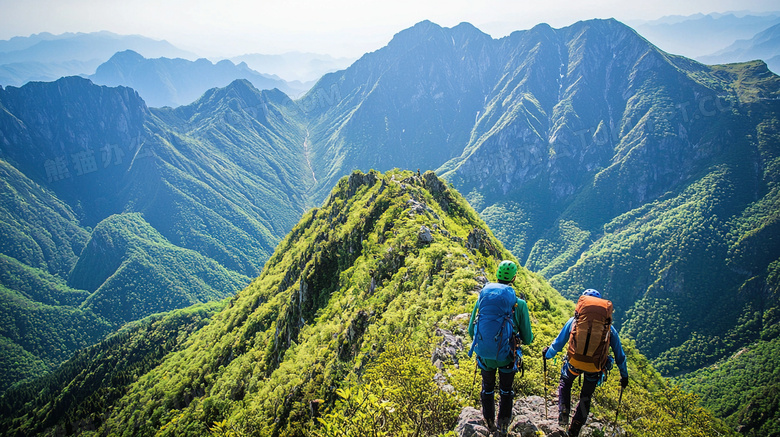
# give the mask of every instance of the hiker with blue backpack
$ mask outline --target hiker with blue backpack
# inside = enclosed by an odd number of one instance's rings
[[[482,288],[477,302],[472,312],[468,329],[473,341],[469,356],[476,351],[478,366],[481,370],[482,380],[481,402],[483,415],[491,433],[498,431],[502,436],[506,436],[511,421],[514,393],[512,389],[515,374],[522,365],[521,344],[530,344],[533,339],[527,302],[516,295],[511,285],[516,277],[518,266],[513,261],[504,260],[499,265],[496,273],[497,283],[488,283]],[[494,393],[496,378],[498,372],[500,398],[498,416],[496,421]]]
[[[581,295],[575,309],[575,315],[568,321],[552,344],[543,350],[543,356],[545,360],[551,359],[568,344],[566,355],[562,368],[558,392],[559,426],[567,429],[569,437],[577,437],[589,414],[592,395],[598,385],[602,382],[613,365],[613,360],[609,353],[610,347],[615,355],[614,361],[620,372],[621,399],[623,390],[628,384],[628,375],[626,357],[617,331],[612,324],[613,305],[609,300],[603,299],[599,290],[587,289]],[[572,384],[579,375],[584,375],[579,400],[573,419],[569,422]]]

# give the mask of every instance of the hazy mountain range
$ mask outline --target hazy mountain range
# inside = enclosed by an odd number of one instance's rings
[[[310,53],[289,53],[277,55],[249,54],[213,63],[194,54],[180,49],[166,42],[135,35],[119,35],[106,31],[90,33],[68,33],[57,35],[43,33],[0,41],[0,86],[20,86],[30,81],[51,81],[67,76],[86,76],[100,84],[130,86],[140,92],[149,106],[177,106],[192,103],[208,89],[224,86],[236,79],[248,79],[259,89],[277,88],[292,96],[299,96],[309,89],[319,77],[326,73],[347,67],[353,60]]]
[[[322,76],[327,73],[347,68],[355,60],[348,58],[335,58],[328,55],[294,52],[289,52],[279,55],[257,54],[247,54],[231,58],[234,63],[245,63],[254,70],[278,76],[289,81],[298,81],[305,84],[311,82],[311,85]]]
[[[162,57],[195,59],[195,55],[177,48],[166,41],[160,41],[136,35],[126,36],[103,31],[91,33],[68,33],[57,35],[46,33],[35,34],[28,37],[15,37],[9,40],[0,41],[0,85],[20,86],[29,81],[51,81],[66,76],[92,74],[97,66],[106,61],[119,51],[132,50],[149,57]]]
[[[209,88],[226,85],[231,79],[246,78],[260,89],[278,88],[294,98],[298,98],[324,74],[344,69],[355,59],[335,58],[325,55],[293,52],[278,55],[248,54],[229,59],[236,65],[231,67],[223,60],[208,66],[209,61],[200,58],[195,65],[184,61],[196,61],[197,55],[179,49],[164,41],[158,41],[138,36],[127,36],[104,32],[56,35],[42,33],[0,42],[0,85],[20,86],[29,81],[51,81],[64,76],[77,75],[89,77],[101,84],[130,86],[139,91],[150,106],[175,106],[191,103]],[[667,17],[658,20],[633,23],[642,35],[668,52],[685,55],[706,63],[729,63],[763,59],[775,72],[778,53],[776,37],[768,27],[780,22],[780,13],[753,14],[747,11],[734,13]],[[126,54],[112,59],[113,55],[129,50],[146,57],[144,63]],[[102,65],[102,72],[95,71]]]
[[[700,14],[688,16],[671,16],[652,21],[636,22],[627,22],[642,35],[661,49],[673,54],[681,55],[696,59],[712,54],[729,46],[738,40],[747,40],[764,30],[780,22],[780,12],[759,14],[747,11],[743,12]]]
[[[772,71],[776,73],[780,72],[780,24],[776,24],[748,39],[739,40],[727,47],[719,51],[707,56],[701,56],[696,59],[708,64],[742,62],[757,59],[764,60]]]
[[[464,196],[512,255],[571,299],[584,288],[600,288],[616,305],[616,324],[664,375],[682,375],[729,358],[767,357],[780,339],[780,297],[777,293],[780,247],[777,243],[780,80],[761,62],[712,67],[661,51],[630,28],[614,20],[592,20],[555,30],[544,24],[497,40],[466,23],[448,29],[426,21],[397,34],[387,46],[360,58],[346,69],[324,75],[304,97],[294,101],[279,90],[259,91],[244,79],[209,91],[191,105],[151,110],[132,88],[98,86],[81,77],[0,89],[0,155],[3,168],[4,261],[13,274],[3,278],[3,330],[4,388],[31,373],[44,374],[72,352],[126,323],[154,313],[232,295],[256,276],[281,242],[263,282],[243,294],[241,308],[223,313],[209,340],[167,344],[164,354],[218,342],[213,335],[240,326],[244,336],[223,338],[232,345],[204,357],[199,376],[174,377],[169,405],[180,404],[200,425],[230,417],[230,401],[266,391],[252,377],[240,387],[223,385],[236,372],[267,374],[285,368],[283,349],[294,359],[298,335],[339,307],[355,310],[332,333],[339,339],[330,351],[352,366],[363,349],[343,338],[363,334],[371,309],[362,314],[347,294],[400,279],[413,266],[427,272],[414,287],[437,277],[439,257],[416,265],[403,238],[389,250],[371,245],[412,231],[392,228],[393,219],[432,202],[411,195],[403,206],[347,213],[339,208],[368,181],[340,179],[354,170],[434,169]],[[766,395],[779,387],[772,360],[754,374],[763,384],[703,401],[745,432],[764,432],[776,424],[777,398]],[[491,257],[507,256],[494,243],[478,245],[469,225],[455,233],[441,214],[436,224]],[[142,409],[159,427],[172,422],[176,407],[159,416],[154,401]],[[127,398],[105,429],[126,424],[135,398]],[[304,212],[327,202],[322,223],[308,230],[318,208],[285,238]],[[457,202],[432,195],[443,214],[463,215]],[[699,373],[690,388],[704,394],[716,382]],[[199,409],[207,391],[229,411]],[[403,329],[419,315],[407,314],[382,329]],[[360,256],[382,261],[377,266],[349,267]],[[138,396],[149,397],[157,388],[140,384]],[[286,418],[300,406],[279,402]],[[166,358],[165,371],[173,373],[179,358]],[[359,199],[368,208],[382,192]],[[247,352],[230,370],[217,370]],[[292,242],[305,233],[307,241],[301,248]],[[17,328],[27,322],[42,333]],[[342,274],[362,278],[355,282],[340,279]],[[249,361],[266,363],[250,372]],[[275,430],[295,424],[279,422]]]
[[[189,104],[200,98],[207,89],[218,87],[223,87],[237,79],[248,79],[257,89],[278,89],[289,95],[296,95],[304,92],[310,88],[298,82],[287,82],[276,77],[261,74],[251,69],[243,62],[237,65],[226,59],[215,64],[204,58],[192,61],[179,58],[175,59],[164,58],[148,59],[133,51],[127,50],[116,54],[98,67],[95,73],[88,78],[97,84],[112,86],[124,85],[135,89],[148,105],[154,107],[168,106],[173,107]]]

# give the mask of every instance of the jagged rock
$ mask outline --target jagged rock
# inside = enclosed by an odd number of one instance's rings
[[[424,187],[434,194],[438,193],[442,193],[447,190],[447,186],[438,178],[434,172],[430,171],[426,171],[422,176],[424,185]]]
[[[444,369],[444,363],[449,362],[453,362],[455,367],[459,368],[459,361],[456,354],[463,349],[463,342],[462,338],[447,330],[437,328],[435,334],[443,338],[433,352],[431,358],[432,364],[441,371]],[[434,380],[443,391],[451,394],[455,394],[455,389],[452,385],[448,383],[447,378],[440,372],[434,376]]]
[[[535,437],[539,436],[560,437],[566,437],[565,430],[559,427],[557,421],[557,406],[548,402],[548,417],[544,417],[545,411],[543,398],[538,396],[529,396],[516,399],[513,409],[513,416],[508,435],[512,437]],[[490,435],[483,418],[481,410],[470,407],[466,407],[461,411],[455,431],[459,437],[485,437]],[[580,437],[592,437],[604,435],[613,430],[611,426],[597,419],[590,415],[588,421],[579,433]],[[624,432],[618,427],[616,436],[625,436]]]
[[[480,229],[474,228],[469,234],[467,238],[466,247],[471,250],[482,252],[495,257],[500,257],[500,253],[493,245],[484,229]]]
[[[464,408],[459,416],[458,423],[455,430],[458,436],[463,437],[486,437],[490,435],[488,428],[486,428],[484,420],[481,411],[471,407]]]
[[[407,203],[410,207],[409,215],[411,216],[424,213],[426,209],[425,205],[413,199],[408,199]]]
[[[425,213],[427,212],[429,214],[436,220],[440,220],[439,216],[433,209],[423,202],[418,201],[414,199],[409,199],[407,202],[410,208],[409,215],[412,216]]]
[[[423,185],[422,182],[423,182],[419,175],[412,175],[412,176],[405,178],[400,182],[403,183],[411,185]]]
[[[442,339],[439,344],[434,350],[432,354],[432,363],[436,364],[437,362],[442,363],[450,361],[454,363],[457,369],[459,365],[459,361],[456,354],[464,349],[463,339],[460,337],[455,335],[450,331],[438,328],[436,331],[436,335],[442,337]],[[437,366],[441,369],[443,367]]]
[[[472,293],[479,293],[482,289],[489,281],[485,276],[481,275],[477,277],[474,279],[478,282],[477,283],[472,290]]]
[[[563,430],[557,425],[557,406],[548,403],[548,417],[544,417],[545,412],[544,399],[538,396],[530,396],[517,399],[513,408],[513,419],[509,429],[517,436],[533,436],[538,435],[536,431],[541,431],[546,435],[565,435],[559,433]]]
[[[433,242],[434,240],[433,235],[432,237],[431,230],[426,226],[424,225],[420,227],[420,228],[417,235],[418,237],[419,242],[423,244],[429,244]]]
[[[444,211],[448,211],[449,207],[449,204],[453,199],[446,184],[431,171],[427,171],[422,175],[423,182],[423,186],[430,191],[434,198]]]
[[[349,197],[353,196],[358,190],[361,186],[366,185],[370,186],[374,185],[377,181],[377,173],[372,171],[367,174],[360,172],[356,171],[351,174],[348,179],[348,190],[347,192]]]
[[[443,392],[453,395],[455,395],[455,387],[448,383],[447,379],[442,373],[438,373],[434,375],[433,379]],[[437,361],[440,365],[441,365],[441,361]]]

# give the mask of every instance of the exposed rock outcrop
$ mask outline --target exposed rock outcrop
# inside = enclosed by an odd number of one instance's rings
[[[442,369],[444,363],[453,362],[457,368],[459,365],[459,361],[457,356],[458,352],[464,350],[464,343],[463,338],[454,334],[450,331],[438,328],[435,335],[443,337],[433,352],[431,359],[433,364],[440,369]]]
[[[548,403],[548,417],[545,417],[544,398],[537,396],[529,396],[516,399],[513,409],[513,416],[508,435],[512,437],[536,437],[540,436],[557,437],[563,437],[567,435],[564,429],[558,426],[557,419],[557,407]],[[465,407],[460,414],[456,432],[459,437],[489,437],[490,433],[484,421],[481,410],[471,407]],[[600,436],[613,431],[612,425],[601,421],[590,415],[588,421],[579,434],[581,437]],[[622,430],[618,428],[616,435],[624,436]]]
[[[424,225],[420,227],[417,235],[419,242],[426,245],[432,243],[434,239],[431,233],[431,229]]]

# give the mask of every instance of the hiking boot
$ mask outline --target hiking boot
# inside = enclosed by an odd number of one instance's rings
[[[569,413],[565,411],[563,411],[559,413],[558,420],[559,427],[566,429],[569,427]]]
[[[495,421],[495,406],[493,393],[489,394],[481,393],[481,402],[483,417],[487,427],[492,435],[496,430]]]
[[[570,437],[575,437],[579,436],[580,431],[582,427],[585,424],[581,423],[580,423],[576,420],[574,420],[569,428],[567,432]]]
[[[511,422],[511,418],[509,417],[505,417],[507,418],[499,418],[498,421],[497,425],[498,429],[498,435],[501,437],[506,437],[508,434],[509,427]]]
[[[486,425],[488,429],[489,433],[489,435],[493,435],[497,432],[497,428],[493,420],[485,419]]]

